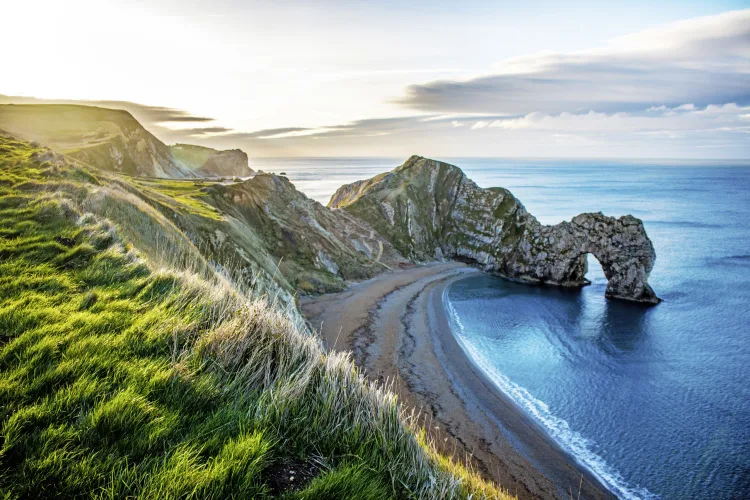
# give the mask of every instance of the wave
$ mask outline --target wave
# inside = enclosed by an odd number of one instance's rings
[[[454,336],[466,354],[493,382],[504,394],[510,398],[546,429],[549,436],[562,448],[567,452],[583,467],[591,473],[614,494],[623,499],[655,499],[660,497],[643,488],[635,488],[629,485],[619,472],[592,450],[593,442],[570,428],[568,422],[552,413],[548,405],[531,394],[524,388],[513,382],[506,376],[492,367],[491,363],[475,348],[465,340],[466,330],[457,312],[448,298],[449,286],[443,292],[443,304],[454,327]]]

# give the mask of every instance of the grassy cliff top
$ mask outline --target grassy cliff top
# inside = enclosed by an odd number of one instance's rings
[[[94,168],[128,174],[168,178],[193,177],[191,169],[175,160],[169,148],[140,124],[128,111],[80,105],[35,104],[25,105],[0,105],[0,130],[19,138],[48,146]]]
[[[75,151],[104,143],[126,130],[142,127],[128,111],[89,106],[77,105],[47,104],[41,105],[37,104],[21,105],[9,104],[0,106],[0,129],[27,140],[39,142],[63,153]]]
[[[196,145],[176,144],[170,148],[174,157],[188,165],[194,166],[194,168],[198,168],[206,162],[217,150],[210,148]]]
[[[140,498],[396,498],[507,497],[460,465],[437,454],[388,390],[364,380],[345,354],[326,354],[295,316],[278,307],[273,297],[240,286],[201,261],[186,237],[162,213],[139,199],[132,182],[77,166],[26,143],[0,135],[0,490],[5,498],[53,497]],[[190,186],[149,186],[174,198],[198,196]]]

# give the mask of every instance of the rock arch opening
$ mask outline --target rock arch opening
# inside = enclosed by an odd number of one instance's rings
[[[511,277],[526,280],[573,287],[587,285],[588,253],[600,264],[607,283],[605,297],[651,304],[661,302],[647,281],[656,259],[654,248],[643,227],[642,221],[628,214],[617,219],[605,216],[601,213],[584,213],[569,221],[552,226],[545,226],[538,223],[527,226],[515,252],[506,260],[504,273]]]

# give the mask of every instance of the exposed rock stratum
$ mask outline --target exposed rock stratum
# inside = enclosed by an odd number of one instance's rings
[[[173,156],[198,176],[211,177],[247,177],[254,174],[254,170],[249,167],[248,157],[246,153],[239,149],[225,150],[221,151],[206,147],[186,144],[176,144],[170,147]]]
[[[587,254],[592,253],[600,263],[608,280],[606,297],[653,304],[660,301],[647,281],[656,257],[654,249],[641,220],[629,215],[615,219],[599,213],[585,213],[553,226],[541,225],[508,190],[501,188],[481,189],[456,166],[414,155],[402,165],[391,172],[343,186],[333,196],[327,206],[334,209],[342,209],[369,224],[405,256],[414,260],[460,259],[476,263],[484,270],[513,280],[570,287],[586,286]]]

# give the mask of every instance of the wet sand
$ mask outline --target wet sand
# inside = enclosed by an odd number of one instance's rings
[[[443,291],[454,281],[477,271],[460,263],[451,262],[426,265],[382,274],[370,280],[352,285],[344,292],[301,300],[302,311],[315,329],[319,330],[327,349],[352,350],[357,365],[363,368],[371,379],[390,381],[394,390],[405,405],[422,411],[422,422],[445,453],[462,460],[469,459],[476,471],[522,498],[571,498],[578,498],[581,481],[580,498],[609,498],[611,494],[546,435],[542,429],[491,382],[466,355],[453,336],[442,300]]]

